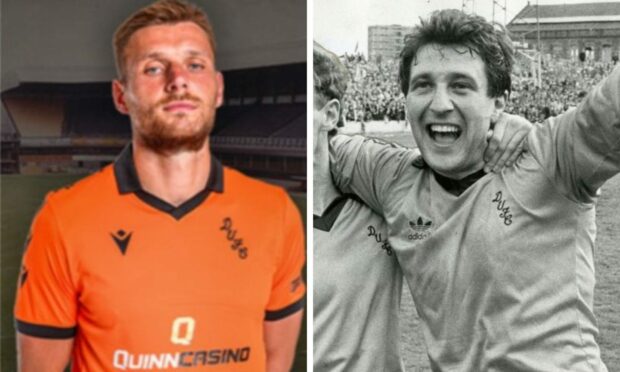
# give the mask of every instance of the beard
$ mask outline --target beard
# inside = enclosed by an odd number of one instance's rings
[[[177,153],[183,151],[197,151],[203,148],[212,130],[215,119],[215,109],[212,113],[205,110],[204,103],[198,98],[188,93],[169,96],[150,107],[137,109],[137,119],[139,124],[135,129],[135,134],[142,145],[159,154]],[[175,114],[170,117],[163,117],[157,114],[158,109],[171,102],[179,100],[190,101],[196,104],[199,115],[193,119],[185,112]],[[191,120],[194,122],[186,122]]]

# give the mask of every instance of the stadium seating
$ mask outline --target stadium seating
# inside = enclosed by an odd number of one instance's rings
[[[269,104],[265,105],[257,104],[250,107],[239,106],[225,107],[223,116],[219,112],[216,121],[216,129],[213,134],[216,136],[229,136],[270,137],[282,130],[293,123],[300,125],[304,125],[303,130],[302,137],[305,137],[305,122],[294,121],[301,116],[305,119],[306,106],[305,103],[293,103],[291,104]],[[296,131],[290,130],[295,133],[300,133],[300,130]]]

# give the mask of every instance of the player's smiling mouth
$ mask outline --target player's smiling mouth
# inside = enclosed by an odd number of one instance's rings
[[[462,132],[461,128],[459,126],[452,124],[430,124],[425,127],[428,134],[436,143],[444,145],[448,145],[452,144],[457,141],[460,136]]]

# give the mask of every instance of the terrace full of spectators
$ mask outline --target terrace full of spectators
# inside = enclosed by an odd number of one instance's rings
[[[551,116],[555,116],[577,105],[589,91],[609,73],[614,66],[614,62],[597,62],[589,60],[582,61],[548,58],[543,60],[541,85],[539,88],[528,66],[516,66],[512,79],[512,92],[505,112],[521,115],[533,122],[540,122]],[[350,73],[351,79],[345,100],[345,114],[348,121],[362,122],[373,121],[397,121],[404,120],[405,97],[401,91],[398,81],[398,60],[367,61],[362,54],[342,56],[342,61]]]

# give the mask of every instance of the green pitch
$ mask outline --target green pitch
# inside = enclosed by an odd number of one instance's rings
[[[18,276],[23,246],[32,219],[41,204],[46,193],[51,190],[70,184],[84,176],[82,175],[38,175],[34,176],[16,175],[1,175],[1,252],[0,256],[2,283],[1,322],[1,347],[0,370],[5,372],[16,371],[15,336],[12,311],[15,296],[16,282]],[[304,320],[297,350],[294,371],[306,371],[306,329]],[[305,194],[293,194],[292,197],[299,208],[305,223],[306,203]]]

